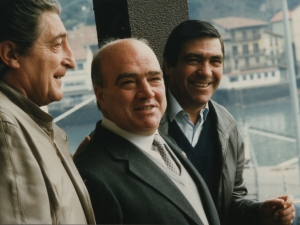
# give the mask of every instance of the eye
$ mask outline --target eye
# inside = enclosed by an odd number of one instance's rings
[[[151,81],[161,81],[162,79],[162,77],[155,77],[151,78]]]
[[[120,84],[122,85],[125,85],[134,83],[134,81],[132,80],[126,80],[128,81],[124,81]]]
[[[212,59],[211,62],[212,65],[217,66],[221,66],[222,64],[222,60],[220,59]]]
[[[137,82],[133,79],[125,79],[127,80],[122,80],[119,82],[119,86],[122,88],[127,89],[131,89],[135,87],[136,83]]]
[[[198,58],[189,58],[186,60],[189,65],[195,65],[200,63],[200,59]]]

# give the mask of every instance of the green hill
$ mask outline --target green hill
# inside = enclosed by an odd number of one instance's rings
[[[212,19],[230,16],[246,17],[250,18],[254,18],[264,20],[268,20],[274,16],[281,8],[281,1],[277,0],[188,0],[190,16],[190,19],[199,19],[211,21]],[[67,29],[71,29],[75,26],[81,23],[84,23],[88,25],[94,25],[95,23],[94,19],[93,4],[93,0],[59,0],[62,6],[62,12],[61,17]],[[300,0],[288,0],[289,9],[300,3]],[[143,0],[146,1],[152,1],[150,0]]]

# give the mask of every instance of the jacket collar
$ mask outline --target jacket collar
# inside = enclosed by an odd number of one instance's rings
[[[16,90],[4,82],[0,80],[0,92],[3,92],[6,97],[25,112],[27,114],[33,118],[31,119],[37,120],[38,123],[45,123],[46,126],[49,122],[52,123],[53,119],[53,117],[49,114],[40,109],[36,104]]]
[[[106,129],[101,126],[101,121],[99,121],[96,128],[95,133],[95,137],[101,137],[97,142],[102,145],[114,159],[119,160],[124,160],[128,161],[129,167],[129,171],[162,194],[166,199],[181,209],[181,211],[189,217],[198,224],[202,224],[201,220],[195,211],[187,200],[176,186],[166,174],[150,159],[135,146],[127,140]]]

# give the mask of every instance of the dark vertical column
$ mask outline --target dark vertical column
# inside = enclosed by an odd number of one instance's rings
[[[168,36],[171,31],[175,26],[189,18],[187,0],[93,0],[96,22],[98,38],[98,42],[100,43],[108,37],[123,38],[131,37],[144,38],[148,40],[150,45],[154,50],[161,63],[162,61],[162,55],[164,46]]]

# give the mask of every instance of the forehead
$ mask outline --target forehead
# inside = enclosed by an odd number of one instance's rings
[[[101,59],[101,64],[103,75],[108,77],[105,79],[117,79],[117,76],[124,73],[133,73],[139,75],[146,75],[150,71],[160,71],[160,66],[158,61],[154,53],[147,45],[140,43],[133,42],[133,43],[122,44],[118,46],[113,46],[110,48],[106,49],[104,54],[102,54]]]
[[[54,12],[45,12],[41,15],[40,20],[40,27],[41,31],[40,36],[44,41],[48,41],[56,37],[57,36],[61,36],[65,34],[66,34],[66,30],[58,14]]]
[[[187,54],[192,52],[199,53],[208,53],[222,55],[222,49],[220,41],[218,38],[204,37],[202,38],[200,38],[189,40],[183,44],[181,53],[183,54]]]

